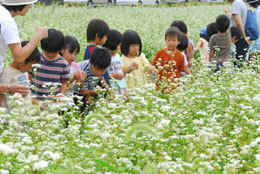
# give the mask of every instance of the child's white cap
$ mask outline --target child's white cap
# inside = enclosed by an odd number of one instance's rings
[[[6,5],[12,6],[23,5],[32,4],[37,2],[37,0],[3,0],[3,4]]]

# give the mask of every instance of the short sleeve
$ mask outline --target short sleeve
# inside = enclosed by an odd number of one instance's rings
[[[1,23],[2,27],[1,34],[2,35],[4,39],[6,44],[8,45],[10,44],[19,43],[21,42],[20,39],[17,25],[14,20],[15,19],[9,19],[11,20],[6,20]]]
[[[180,68],[179,66],[180,71],[184,71],[185,69],[185,59],[184,55],[181,54],[180,59]]]
[[[157,60],[158,62],[159,54],[161,52],[158,51],[155,56],[152,60],[152,65],[155,66],[156,66]]]
[[[63,72],[62,72],[60,80],[63,81],[69,81],[70,79],[70,68],[68,64],[64,64]]]
[[[145,55],[146,54],[141,53],[140,57],[141,59],[141,63],[142,61],[143,66],[150,64],[150,63],[147,59]]]
[[[215,39],[214,38],[214,34],[210,39],[208,46],[210,48],[215,50],[214,47],[215,45],[216,47]]]
[[[232,6],[231,13],[231,15],[237,14],[237,15],[241,16],[242,10],[239,2],[237,1],[235,1]]]

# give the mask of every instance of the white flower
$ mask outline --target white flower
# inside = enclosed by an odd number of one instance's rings
[[[4,144],[0,144],[0,152],[5,153],[3,154],[7,154],[14,153],[14,149],[13,149],[8,146]]]
[[[260,154],[256,154],[255,157],[256,157],[256,161],[260,161]]]
[[[46,168],[48,166],[48,162],[43,160],[42,161],[36,162],[34,164],[34,169],[38,170]]]
[[[42,66],[39,64],[34,64],[33,63],[32,68],[40,68]]]
[[[0,169],[0,174],[9,174],[9,171],[2,169]]]

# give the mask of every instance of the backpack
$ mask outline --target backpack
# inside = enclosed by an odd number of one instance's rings
[[[245,32],[246,36],[250,37],[250,40],[254,40],[258,39],[259,35],[259,30],[257,25],[256,18],[252,11],[250,10],[248,10],[247,13],[246,23],[245,28]]]

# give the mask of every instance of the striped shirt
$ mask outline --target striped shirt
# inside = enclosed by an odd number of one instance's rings
[[[83,86],[80,90],[94,90],[94,89],[97,85],[97,83],[104,77],[102,76],[96,77],[92,72],[91,67],[89,63],[89,60],[85,60],[78,63],[78,64],[80,67],[82,71],[86,73],[87,77],[84,81],[84,85]],[[74,88],[74,93],[80,94],[79,93],[79,92],[77,88]]]
[[[53,61],[46,60],[46,58],[41,53],[41,58],[39,62],[37,63],[41,65],[41,67],[34,69],[35,71],[28,72],[32,75],[32,79],[31,83],[34,87],[35,88],[31,88],[32,94],[36,95],[38,99],[44,99],[44,96],[53,95],[60,93],[60,84],[56,89],[55,86],[56,86],[63,81],[69,81],[70,77],[70,68],[66,60],[62,57],[61,56],[57,59]]]

